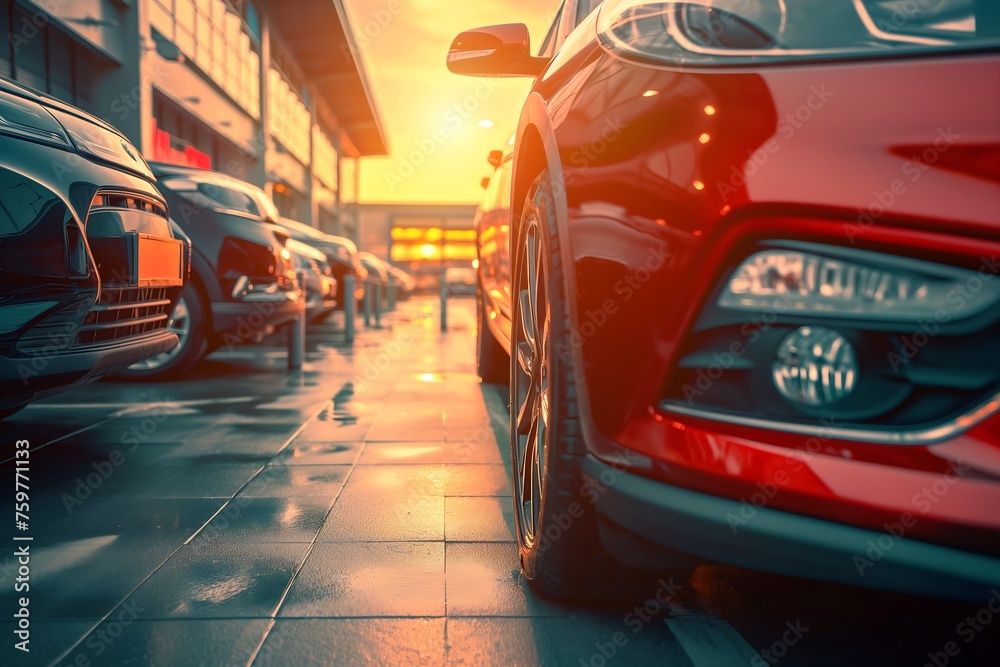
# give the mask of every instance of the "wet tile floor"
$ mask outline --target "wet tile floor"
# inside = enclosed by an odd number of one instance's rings
[[[439,334],[433,302],[416,300],[401,307],[382,330],[365,330],[353,347],[345,346],[336,325],[311,331],[307,368],[288,374],[280,347],[246,348],[214,355],[186,381],[151,386],[106,382],[38,404],[3,424],[5,435],[31,438],[31,656],[14,651],[13,621],[1,621],[0,664],[65,665],[497,665],[746,665],[759,655],[720,616],[752,616],[758,600],[742,601],[722,573],[700,573],[685,604],[658,610],[636,630],[627,616],[658,590],[654,577],[630,599],[598,605],[562,605],[535,597],[522,579],[512,531],[505,388],[482,385],[474,375],[474,302],[455,302],[449,334]],[[0,552],[0,611],[15,609],[16,560],[8,538]],[[778,606],[745,631],[756,647],[766,646],[794,610]],[[781,664],[838,664],[792,649]],[[2,474],[14,475],[9,459]]]
[[[288,375],[279,348],[245,349],[212,357],[191,381],[157,385],[101,384],[36,405],[4,426],[25,433],[36,445],[62,438],[33,451],[33,535],[30,590],[32,631],[30,664],[280,665],[337,664],[555,664],[535,639],[577,632],[557,621],[566,611],[534,599],[520,580],[511,524],[507,463],[495,435],[506,423],[502,390],[482,386],[474,374],[470,301],[452,308],[453,335],[439,336],[431,308],[413,304],[383,331],[365,331],[353,350],[337,343],[311,348],[306,372]],[[10,582],[17,570],[9,549],[0,570],[0,606],[15,607]],[[8,631],[2,654],[12,655]]]

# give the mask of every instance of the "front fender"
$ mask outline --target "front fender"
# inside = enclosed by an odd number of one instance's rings
[[[559,240],[562,273],[567,295],[571,295],[566,306],[569,313],[571,331],[579,331],[579,304],[575,296],[578,292],[572,236],[570,232],[570,213],[563,165],[549,108],[544,98],[536,91],[532,91],[523,105],[517,129],[517,147],[512,175],[511,209],[512,233],[510,237],[512,245],[517,242],[517,233],[525,202],[532,183],[543,170],[548,170],[556,214],[555,224]],[[573,375],[576,385],[581,428],[588,448],[602,458],[611,458],[621,450],[598,430],[591,417],[593,413],[591,406],[592,398],[587,381],[582,347],[569,341],[568,352],[573,364]],[[518,254],[512,250],[510,255],[513,263]],[[516,267],[512,266],[512,272],[516,272]]]

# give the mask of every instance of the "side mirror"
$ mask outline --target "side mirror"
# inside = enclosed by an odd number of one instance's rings
[[[492,150],[489,154],[488,159],[488,163],[495,168],[499,167],[502,161],[503,157],[503,152],[500,150]]]
[[[538,77],[550,61],[545,58],[538,58],[530,56],[530,39],[527,27],[523,24],[505,24],[486,27],[464,32],[458,35],[452,44],[447,57],[448,70],[455,74],[484,77]]]

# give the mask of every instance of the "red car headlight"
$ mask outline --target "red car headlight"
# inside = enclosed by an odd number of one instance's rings
[[[950,308],[949,297],[975,278],[975,272],[878,253],[851,251],[811,244],[787,244],[789,248],[768,250],[756,253],[744,260],[732,274],[718,299],[718,306],[732,310],[759,311],[775,307],[805,315],[834,315],[839,317],[897,321],[933,318],[940,309]],[[952,313],[952,320],[976,315],[1000,301],[1000,283],[988,282],[977,291],[974,299],[964,300],[961,308]]]
[[[998,15],[970,0],[939,0],[923,3],[902,3],[891,0],[861,0],[833,3],[823,0],[787,2],[779,0],[689,0],[668,2],[644,0],[608,0],[601,8],[596,27],[606,47],[627,56],[685,66],[757,64],[804,59],[887,56],[898,55],[900,51],[987,48],[998,44]]]

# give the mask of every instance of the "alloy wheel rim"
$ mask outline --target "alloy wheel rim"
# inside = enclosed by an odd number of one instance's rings
[[[546,459],[546,443],[550,420],[550,375],[547,355],[550,315],[546,281],[548,272],[545,254],[539,234],[540,229],[537,215],[532,215],[526,222],[526,239],[522,247],[518,271],[517,293],[519,316],[514,332],[513,394],[516,399],[512,432],[512,446],[516,458],[513,472],[515,501],[519,512],[520,540],[529,547],[535,543],[539,526]]]
[[[155,370],[162,367],[174,359],[185,346],[190,335],[191,327],[190,311],[183,295],[177,302],[167,324],[167,330],[178,335],[178,343],[168,351],[136,363],[129,367],[133,370]]]

